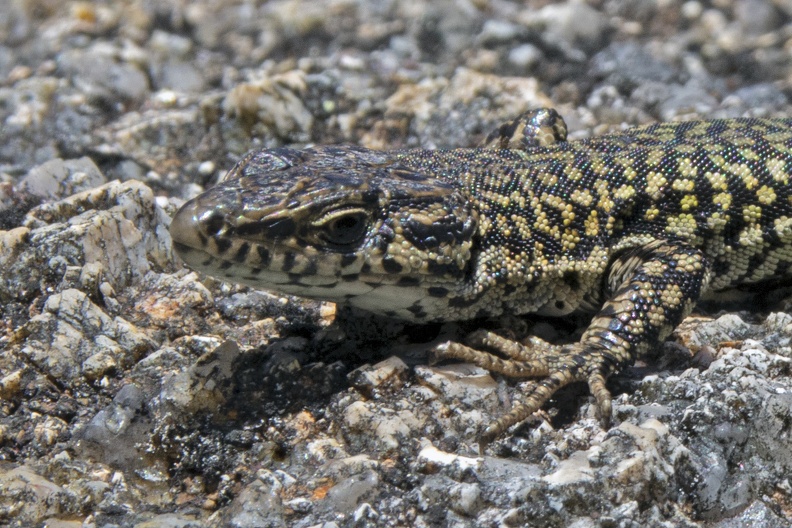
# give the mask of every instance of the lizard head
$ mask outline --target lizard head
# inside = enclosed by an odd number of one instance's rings
[[[343,303],[384,315],[421,321],[442,320],[447,310],[446,297],[459,290],[469,269],[478,219],[454,184],[428,175],[401,162],[398,154],[353,147],[319,147],[305,150],[283,149],[256,151],[243,158],[218,185],[185,204],[174,217],[170,230],[176,252],[190,267],[218,278],[278,292]]]

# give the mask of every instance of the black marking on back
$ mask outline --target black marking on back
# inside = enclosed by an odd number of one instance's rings
[[[474,222],[461,220],[455,215],[450,214],[431,224],[426,224],[419,221],[409,220],[405,221],[403,225],[403,234],[406,239],[419,249],[425,250],[437,247],[442,244],[455,244],[460,242],[471,236],[474,228]]]
[[[451,297],[448,301],[448,306],[452,308],[465,308],[469,307],[473,305],[478,301],[478,297],[464,298],[466,297]]]

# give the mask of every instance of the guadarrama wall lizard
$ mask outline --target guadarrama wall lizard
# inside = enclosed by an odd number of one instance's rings
[[[559,387],[578,381],[587,381],[605,420],[611,415],[611,397],[605,386],[606,377],[632,363],[637,355],[665,339],[705,294],[747,284],[764,284],[790,277],[792,260],[792,119],[736,119],[655,124],[582,141],[566,142],[566,127],[555,111],[540,108],[500,127],[481,148],[381,152],[348,146],[263,150],[246,155],[221,183],[183,206],[171,223],[175,249],[189,266],[211,275],[265,289],[348,304],[383,315],[418,321],[463,320],[511,313],[562,316],[575,312],[590,312],[594,318],[578,343],[556,347],[534,338],[520,344],[488,331],[475,331],[464,343],[448,342],[435,349],[437,357],[467,360],[506,376],[540,378],[513,410],[489,426],[483,436],[491,439],[539,409]]]

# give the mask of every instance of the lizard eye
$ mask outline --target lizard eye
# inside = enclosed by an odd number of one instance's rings
[[[352,245],[360,241],[364,236],[368,226],[367,224],[368,214],[366,210],[358,208],[352,208],[332,211],[324,215],[315,222],[314,226],[320,229],[319,236],[325,241],[331,244],[342,246],[347,246]]]

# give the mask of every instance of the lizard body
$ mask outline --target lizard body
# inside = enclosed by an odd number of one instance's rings
[[[288,148],[251,152],[216,186],[183,206],[170,226],[175,248],[189,266],[212,275],[265,289],[345,303],[383,315],[417,321],[463,320],[511,313],[563,316],[577,311],[594,315],[579,343],[555,347],[534,338],[522,345],[486,331],[474,332],[465,343],[448,342],[436,348],[437,357],[467,360],[508,376],[541,378],[523,400],[483,434],[491,439],[538,409],[558,388],[574,381],[587,381],[605,418],[612,407],[604,379],[633,362],[637,355],[665,339],[705,294],[739,286],[788,279],[792,260],[792,119],[737,119],[657,124],[581,141],[567,142],[564,122],[553,110],[539,109],[506,124],[487,139],[484,148],[379,152],[356,147],[317,147],[300,151]]]

